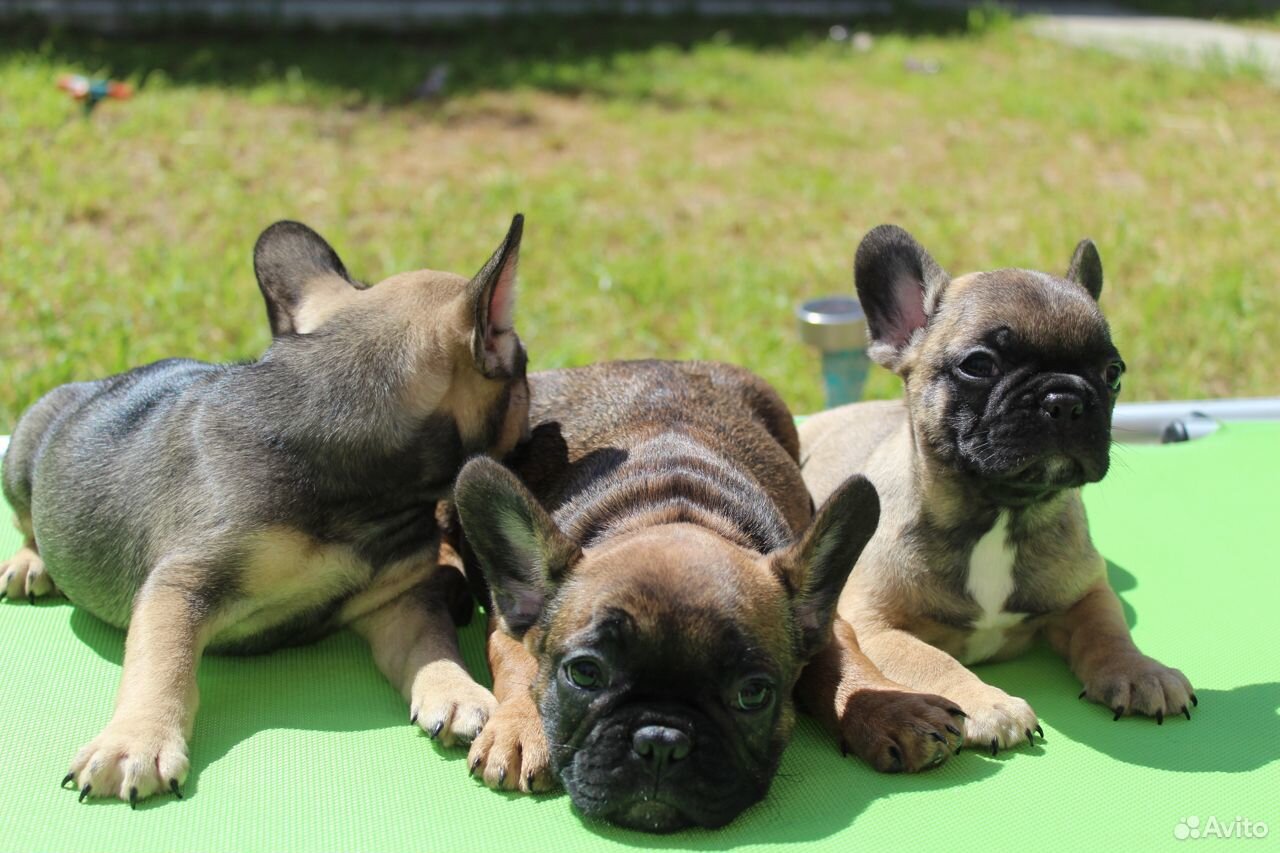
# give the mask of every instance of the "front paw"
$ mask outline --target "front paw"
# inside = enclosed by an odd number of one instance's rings
[[[906,687],[864,689],[853,694],[846,704],[839,721],[842,752],[852,751],[882,772],[914,772],[941,765],[960,748],[965,724],[962,711],[955,703],[940,696],[912,691]]]
[[[437,739],[446,747],[474,742],[498,707],[497,702],[491,692],[474,681],[462,667],[450,661],[438,661],[425,667],[416,674],[410,692],[410,709],[411,721],[423,729],[431,739]]]
[[[496,790],[510,790],[528,793],[543,792],[553,789],[556,783],[550,767],[550,755],[539,712],[531,697],[521,696],[501,704],[472,746],[468,758],[469,770],[472,775],[479,771],[486,785]]]
[[[181,799],[181,788],[189,769],[186,740],[178,729],[157,721],[134,718],[117,718],[76,755],[63,784],[74,781],[82,801],[87,797],[114,797],[130,802],[131,806],[155,793],[170,792]]]
[[[1084,689],[1079,696],[1104,705],[1113,711],[1115,721],[1128,714],[1140,714],[1155,718],[1158,724],[1162,724],[1166,715],[1182,713],[1188,720],[1192,717],[1189,708],[1197,705],[1198,701],[1187,678],[1178,670],[1167,667],[1143,655],[1129,655],[1101,665],[1084,680]]]
[[[959,696],[959,703],[967,715],[965,734],[966,745],[995,754],[1001,749],[1006,749],[1023,742],[1034,743],[1034,734],[1044,735],[1035,712],[1027,702],[990,685],[983,685],[981,689],[974,691],[972,695]]]

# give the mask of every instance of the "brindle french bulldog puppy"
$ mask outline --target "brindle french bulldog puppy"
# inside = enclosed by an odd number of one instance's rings
[[[188,771],[188,745],[197,705],[196,667],[204,650],[245,653],[305,642],[347,624],[367,638],[380,668],[409,701],[416,724],[448,743],[475,738],[496,705],[491,694],[471,680],[459,656],[444,572],[436,573],[439,537],[433,512],[467,457],[479,453],[506,454],[527,431],[526,355],[511,323],[522,217],[516,217],[503,244],[473,279],[427,270],[396,275],[370,288],[350,278],[338,256],[319,235],[297,222],[279,222],[262,233],[253,255],[273,334],[272,344],[257,362],[221,366],[172,358],[99,381],[63,385],[42,398],[21,418],[4,461],[3,488],[26,545],[0,568],[1,593],[13,599],[63,593],[75,604],[127,632],[123,677],[112,720],[76,757],[66,778],[85,796],[139,800],[159,791],[178,793]]]
[[[489,459],[471,460],[460,475],[454,494],[466,541],[488,584],[497,621],[488,649],[500,707],[471,749],[471,765],[492,787],[543,790],[559,778],[582,814],[661,833],[690,825],[721,826],[766,794],[794,722],[792,691],[803,666],[831,641],[833,608],[848,572],[877,524],[878,504],[874,489],[860,476],[836,489],[816,516],[799,474],[797,436],[789,410],[766,383],[743,369],[721,364],[641,361],[534,374],[530,379],[532,437],[509,460],[516,473]],[[850,680],[862,680],[834,727],[845,742],[884,770],[940,764],[960,742],[958,710],[946,700],[890,684],[861,655],[849,635],[844,646]]]
[[[1197,700],[1184,675],[1141,653],[1132,642],[1119,601],[1107,582],[1105,562],[1090,541],[1080,486],[1101,480],[1108,469],[1111,417],[1125,368],[1097,303],[1103,283],[1100,255],[1088,239],[1078,244],[1064,279],[1020,268],[976,273],[951,280],[906,231],[882,225],[865,236],[854,261],[857,292],[867,314],[874,360],[903,377],[905,401],[853,404],[816,415],[801,426],[803,476],[816,500],[822,500],[851,475],[861,472],[875,484],[882,502],[881,525],[860,559],[840,600],[839,613],[854,625],[866,654],[892,679],[954,699],[967,713],[966,742],[996,751],[1031,738],[1040,725],[1028,703],[982,681],[965,665],[1017,656],[1042,632],[1083,683],[1083,696],[1124,714],[1187,715]]]

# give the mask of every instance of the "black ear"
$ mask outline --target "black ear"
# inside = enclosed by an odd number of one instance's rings
[[[1099,299],[1103,284],[1103,271],[1099,252],[1091,239],[1086,238],[1079,243],[1075,249],[1067,271],[1066,278],[1083,286],[1096,302]]]
[[[492,604],[506,632],[520,638],[538,619],[547,601],[581,555],[581,550],[563,534],[543,507],[511,471],[490,457],[474,457],[464,466],[455,485],[454,500],[469,547],[474,551],[491,592]]]
[[[510,377],[514,372],[514,354],[513,323],[516,276],[524,219],[522,214],[515,214],[504,241],[468,285],[467,294],[474,313],[473,352],[478,367],[484,375],[491,378]]]
[[[854,475],[839,487],[822,506],[799,542],[771,557],[774,568],[791,594],[794,617],[800,632],[801,654],[806,660],[829,642],[836,605],[849,575],[863,550],[877,528],[880,511],[878,495],[871,482],[861,475]]]
[[[279,221],[267,228],[258,238],[254,251],[254,268],[264,299],[273,336],[309,331],[303,316],[303,304],[319,290],[332,290],[335,282],[344,282],[351,287],[355,287],[338,255],[320,235],[305,225],[292,221]]]
[[[858,296],[867,318],[872,344],[868,353],[877,363],[895,370],[917,331],[925,326],[949,280],[948,276],[907,231],[895,225],[880,225],[869,232],[861,242],[855,255],[854,276]]]

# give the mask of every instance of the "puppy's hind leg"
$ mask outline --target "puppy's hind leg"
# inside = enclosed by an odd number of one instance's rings
[[[0,598],[7,598],[15,600],[26,599],[33,602],[38,597],[56,596],[60,593],[45,568],[43,560],[39,555],[34,540],[28,538],[22,547],[8,559],[0,563]]]
[[[198,703],[196,671],[205,640],[203,623],[206,612],[200,596],[184,583],[188,578],[172,567],[157,569],[137,596],[127,634],[123,675],[112,719],[103,731],[76,755],[64,783],[74,780],[82,800],[87,796],[120,798],[134,804],[154,793],[170,791],[178,797],[189,768],[187,745]]]
[[[19,599],[25,598],[32,601],[37,597],[59,595],[58,591],[46,570],[37,548],[30,514],[21,512],[14,517],[15,525],[23,536],[24,544],[12,557],[0,563],[0,598]]]
[[[0,454],[0,491],[9,507],[13,510],[15,523],[23,538],[23,547],[9,559],[0,561],[0,598],[28,599],[59,594],[41,559],[34,532],[32,514],[32,491],[36,462],[51,425],[63,413],[93,394],[98,383],[77,383],[56,388],[37,401],[19,420],[6,450]]]
[[[429,579],[352,623],[354,629],[367,639],[379,669],[410,703],[410,720],[446,746],[474,741],[498,705],[493,695],[471,677],[462,659],[450,607],[455,585],[466,585],[461,573],[449,566],[440,566]]]

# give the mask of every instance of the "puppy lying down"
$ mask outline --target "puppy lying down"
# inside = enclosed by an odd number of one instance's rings
[[[133,802],[164,790],[180,796],[198,698],[195,672],[204,650],[242,653],[301,643],[348,624],[368,639],[380,668],[405,697],[418,724],[448,742],[473,738],[496,705],[491,693],[473,682],[462,664],[449,608],[449,574],[436,572],[439,537],[433,514],[467,456],[508,452],[527,429],[525,353],[512,327],[511,309],[522,222],[517,216],[503,244],[474,278],[426,270],[396,275],[372,287],[354,281],[329,245],[304,225],[282,221],[263,232],[253,258],[274,336],[264,356],[250,364],[216,365],[172,358],[99,381],[65,385],[44,396],[20,419],[4,460],[3,488],[26,544],[0,568],[1,592],[11,598],[64,594],[76,605],[127,631],[124,671],[113,716],[101,733],[74,757],[64,783],[74,782],[82,797],[116,797]]]
[[[1102,264],[1092,241],[1080,242],[1064,277],[1013,268],[950,278],[905,230],[883,225],[868,234],[856,253],[856,288],[869,320],[873,359],[903,377],[904,401],[854,404],[817,415],[800,426],[804,478],[817,501],[837,491],[847,476],[866,475],[881,497],[881,524],[857,563],[839,602],[839,615],[853,625],[868,656],[890,677],[912,687],[948,696],[967,712],[966,741],[992,752],[1032,739],[1040,724],[1028,703],[980,680],[966,665],[1013,657],[1041,634],[1066,659],[1084,687],[1080,695],[1123,715],[1187,715],[1197,701],[1187,677],[1138,651],[1130,636],[1119,600],[1107,582],[1105,562],[1090,539],[1079,487],[1102,479],[1109,466],[1111,416],[1125,370],[1097,301],[1102,289]]]
[[[508,468],[483,457],[468,462],[454,490],[471,575],[478,569],[488,583],[494,621],[488,649],[499,707],[471,749],[471,765],[493,787],[528,791],[562,782],[578,809],[586,815],[653,832],[724,824],[765,795],[795,722],[793,693],[831,728],[837,739],[882,770],[916,769],[942,763],[960,743],[961,711],[945,699],[888,682],[862,655],[848,626],[832,634],[832,611],[849,571],[877,525],[878,503],[874,489],[859,476],[836,488],[815,515],[800,476],[796,431],[789,411],[769,385],[743,369],[717,363],[644,361],[609,363],[531,376],[531,439],[516,450]],[[805,669],[811,659],[828,648],[831,661],[818,672]]]

